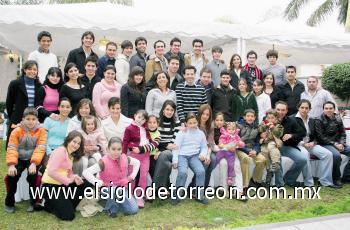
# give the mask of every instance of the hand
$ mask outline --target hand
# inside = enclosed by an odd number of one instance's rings
[[[249,156],[252,157],[256,157],[257,153],[255,150],[253,150],[249,152]]]
[[[178,167],[178,163],[173,163],[172,165],[174,169],[177,169]]]
[[[187,130],[186,126],[183,124],[180,125],[182,126],[178,129],[181,131],[186,132]]]
[[[222,143],[217,146],[221,149],[225,148],[224,147],[224,143],[223,145]]]
[[[209,164],[210,166],[211,161],[210,154],[209,157],[205,158],[204,165],[208,166]]]
[[[94,146],[92,145],[85,145],[84,150],[86,153],[90,153],[94,151]]]
[[[36,173],[36,167],[35,163],[31,163],[28,169],[29,176],[30,175],[32,175]]]
[[[8,175],[13,177],[17,175],[17,170],[15,166],[14,165],[10,165],[8,168]]]
[[[60,115],[53,113],[51,113],[49,117],[54,120],[57,121],[60,119]]]
[[[202,155],[199,155],[199,159],[202,161],[205,161],[206,158]]]
[[[83,183],[83,181],[81,177],[77,175],[76,175],[74,179],[74,182],[78,185],[84,184]]]
[[[233,146],[229,148],[228,151],[233,152],[237,151],[236,150],[236,148],[237,147]]]
[[[341,144],[336,144],[335,146],[339,151],[340,152],[344,151],[344,146]]]
[[[177,149],[177,146],[175,144],[171,143],[167,145],[167,149],[169,150],[173,150]]]
[[[132,150],[133,153],[135,153],[139,154],[140,153],[140,149],[137,147],[133,147]]]
[[[268,135],[267,131],[264,132],[260,134],[261,139],[266,139]]]
[[[160,152],[157,152],[154,156],[154,160],[157,160],[160,154]]]
[[[285,141],[289,140],[292,136],[291,134],[285,134],[282,138],[283,141]]]
[[[130,176],[127,177],[129,182],[135,181],[133,180],[135,179]]]

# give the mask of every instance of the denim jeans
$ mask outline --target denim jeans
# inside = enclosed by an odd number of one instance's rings
[[[341,176],[340,167],[342,159],[340,154],[343,154],[349,157],[350,155],[350,146],[345,146],[344,150],[343,152],[339,152],[334,146],[330,145],[324,145],[323,147],[327,149],[332,152],[333,156],[333,181],[335,181],[339,180]],[[350,179],[350,163],[348,163],[345,168],[343,174],[343,178],[345,178]]]
[[[136,214],[138,211],[138,206],[136,201],[134,197],[128,197],[128,189],[125,188],[125,192],[123,200],[124,199],[125,199],[124,202],[117,202],[115,199],[117,198],[112,196],[108,199],[107,200],[104,210],[110,212],[108,213],[116,214],[119,212],[121,212],[125,214],[125,215],[129,215]],[[115,191],[116,187],[111,187],[109,188],[110,194],[115,194]]]

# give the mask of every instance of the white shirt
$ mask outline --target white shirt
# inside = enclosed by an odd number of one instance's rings
[[[258,107],[258,111],[259,113],[258,118],[259,124],[260,124],[265,116],[267,111],[272,108],[271,105],[271,101],[270,96],[263,92],[258,96],[256,96],[257,103]]]
[[[33,60],[37,62],[38,64],[38,74],[40,82],[43,83],[45,80],[47,74],[50,67],[58,67],[57,57],[55,54],[48,52],[50,53],[39,52],[38,50],[34,50],[36,51],[31,52],[28,57],[28,60]]]
[[[309,116],[313,118],[315,118],[320,117],[323,113],[323,104],[328,101],[330,101],[336,104],[336,103],[333,97],[330,93],[330,92],[324,89],[320,88],[318,89],[317,89],[314,95],[311,95],[306,89],[301,95],[301,99],[306,99],[310,101],[311,103],[311,109],[309,113]],[[336,110],[337,112],[337,107]]]

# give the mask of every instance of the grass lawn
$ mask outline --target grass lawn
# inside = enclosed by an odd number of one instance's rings
[[[321,189],[321,200],[279,200],[275,199],[271,200],[251,200],[245,203],[235,200],[221,200],[217,199],[211,200],[209,206],[204,206],[188,199],[175,207],[171,205],[169,201],[156,201],[152,203],[146,203],[146,208],[142,209],[137,215],[131,216],[126,216],[120,215],[116,218],[112,219],[101,213],[91,218],[83,218],[78,212],[76,219],[71,222],[60,221],[55,217],[43,211],[31,213],[26,213],[29,202],[22,202],[16,205],[16,212],[13,214],[8,214],[1,210],[0,213],[0,229],[26,229],[30,228],[71,229],[104,229],[108,227],[112,227],[120,229],[171,229],[177,227],[178,229],[197,228],[216,228],[221,229],[284,221],[329,215],[350,212],[350,185],[346,185],[343,189],[338,190],[326,189]],[[1,141],[0,175],[2,179],[6,175],[7,169],[5,162],[5,156]],[[5,193],[5,187],[1,178],[0,187],[0,199],[4,203]]]

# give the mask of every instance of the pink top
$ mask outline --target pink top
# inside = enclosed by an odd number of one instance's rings
[[[46,93],[43,103],[43,107],[48,111],[57,111],[58,109],[59,97],[59,93],[57,89],[53,89],[46,85],[44,87],[45,91],[45,95]]]
[[[103,156],[106,152],[108,143],[107,144],[107,140],[101,128],[97,128],[94,132],[88,134],[83,131],[84,130],[77,130],[81,133],[82,133],[84,139],[84,143],[85,145],[89,145],[100,146],[101,150],[100,154],[101,153]]]
[[[107,117],[109,115],[108,100],[112,97],[120,97],[121,85],[117,82],[115,80],[113,85],[110,85],[106,83],[105,79],[102,79],[101,82],[97,83],[94,87],[93,92],[93,104],[99,118],[103,119]]]
[[[104,165],[103,172],[102,170],[99,174],[100,178],[103,182],[105,186],[110,186],[112,185],[113,187],[122,186],[127,187],[129,181],[127,177],[128,175],[128,159],[126,155],[122,154],[118,160],[113,160],[108,154],[104,156],[101,159]],[[112,182],[113,184],[110,183]]]
[[[220,134],[219,143],[222,144],[228,144],[232,142],[234,142],[236,144],[238,148],[243,148],[245,144],[241,140],[238,134],[240,130],[241,129],[236,128],[234,134],[228,133],[226,129],[222,127],[220,130],[221,136]]]

